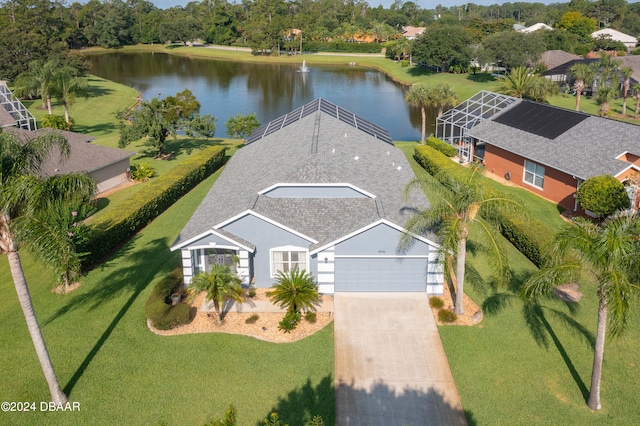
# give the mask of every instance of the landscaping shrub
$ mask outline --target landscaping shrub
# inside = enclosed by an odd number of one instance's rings
[[[284,333],[288,333],[296,328],[301,319],[301,314],[297,312],[290,311],[285,314],[282,320],[279,324],[278,329],[284,332]]]
[[[312,324],[316,322],[317,316],[315,312],[309,311],[310,312],[306,312],[304,317],[307,322],[312,323]]]
[[[438,318],[440,322],[445,323],[451,323],[457,320],[457,315],[452,311],[445,309],[443,309],[438,312]]]
[[[151,322],[155,328],[162,330],[167,330],[180,325],[186,324],[190,322],[190,306],[184,302],[171,306],[170,295],[179,290],[181,283],[181,279],[178,271],[173,273],[169,276],[158,283],[154,288],[149,296],[144,308],[145,315]]]
[[[146,163],[139,163],[131,166],[130,171],[130,175],[133,180],[141,182],[145,182],[155,175],[150,166]]]
[[[550,240],[555,232],[537,220],[530,217],[521,217],[521,215],[510,213],[501,213],[493,217],[492,221],[497,227],[503,236],[517,249],[538,267],[543,264],[542,249]],[[439,173],[445,171],[452,176],[463,176],[471,171],[456,163],[437,150],[428,145],[420,145],[415,148],[414,155],[415,160],[430,174],[437,177]],[[485,190],[490,192],[486,195],[497,197],[506,196],[498,190],[486,186]]]
[[[255,289],[250,289],[248,292],[248,296],[251,298],[255,297],[256,296],[256,292]]]
[[[154,219],[190,190],[222,166],[226,159],[224,147],[209,147],[194,155],[160,177],[148,183],[145,189],[136,193],[118,208],[108,212],[90,225],[90,234],[86,246],[79,247],[79,252],[90,252],[82,261],[85,267],[96,262]]]
[[[247,324],[255,324],[259,318],[259,316],[258,314],[254,314],[245,320],[246,325]]]
[[[440,309],[444,306],[444,302],[442,298],[435,296],[429,298],[429,303],[431,307],[436,309]]]
[[[602,175],[586,179],[579,187],[577,191],[577,201],[582,208],[590,211],[600,218],[608,216],[618,211],[629,208],[630,204],[630,200],[622,183],[614,177],[610,175]]]
[[[426,145],[430,146],[435,149],[439,151],[448,157],[452,157],[456,156],[457,152],[456,148],[452,146],[433,136],[429,136],[425,141]]]
[[[303,42],[303,51],[308,52],[341,52],[364,53],[380,53],[382,50],[382,44],[378,43],[364,43],[340,42],[342,41],[334,42],[310,42]]]

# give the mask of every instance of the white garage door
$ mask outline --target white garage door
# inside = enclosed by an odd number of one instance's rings
[[[426,281],[428,260],[424,258],[383,258],[373,257],[361,258],[335,257],[335,291],[351,291],[355,292],[374,291],[422,292],[426,291]]]

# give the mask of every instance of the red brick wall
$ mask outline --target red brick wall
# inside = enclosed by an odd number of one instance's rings
[[[525,158],[489,144],[486,144],[484,163],[488,172],[493,173],[504,178],[506,173],[509,172],[511,182],[543,197],[544,198],[560,205],[568,211],[573,211],[575,206],[575,200],[574,196],[578,181],[571,176],[552,168],[545,166],[545,172],[543,190],[524,182],[524,162]]]

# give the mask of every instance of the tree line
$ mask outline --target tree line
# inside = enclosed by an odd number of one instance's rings
[[[640,3],[629,4],[624,0],[573,0],[567,3],[550,4],[519,2],[488,6],[469,3],[462,6],[422,8],[415,2],[398,0],[388,8],[370,6],[366,1],[354,0],[247,0],[232,3],[225,0],[204,0],[162,10],[146,0],[91,0],[85,4],[43,0],[6,0],[0,6],[0,78],[10,79],[27,70],[30,61],[49,59],[51,55],[62,55],[68,50],[93,46],[114,47],[142,43],[186,42],[196,40],[225,45],[245,45],[261,52],[286,50],[295,51],[306,42],[341,41],[346,43],[362,40],[381,42],[401,39],[402,26],[446,27],[456,35],[463,34],[467,47],[482,42],[491,35],[511,30],[516,22],[526,25],[542,22],[562,30],[545,36],[545,44],[549,49],[558,48],[577,53],[587,51],[593,47],[587,36],[591,31],[601,27],[611,27],[632,35],[640,35]],[[393,47],[402,59],[406,59],[411,52],[410,44]]]

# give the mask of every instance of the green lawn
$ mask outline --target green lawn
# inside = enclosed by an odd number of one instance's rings
[[[24,254],[23,261],[37,314],[60,382],[72,401],[81,402],[81,413],[0,413],[0,423],[7,424],[183,424],[200,425],[208,419],[221,416],[231,402],[237,407],[239,424],[255,424],[275,409],[292,425],[302,424],[301,416],[320,414],[330,425],[335,417],[333,374],[333,329],[332,324],[315,335],[293,344],[273,344],[246,337],[221,334],[207,334],[167,337],[156,336],[147,329],[142,308],[154,284],[179,264],[179,252],[170,252],[168,248],[215,180],[217,174],[205,181],[147,227],[111,259],[88,274],[79,289],[68,295],[57,295],[50,292],[52,282],[47,271]],[[0,287],[6,297],[0,301],[0,340],[2,347],[0,354],[0,394],[5,401],[48,401],[48,391],[32,346],[9,273],[5,256],[0,259]]]
[[[439,330],[458,390],[470,424],[602,424],[619,425],[636,424],[640,414],[640,406],[636,401],[639,379],[637,368],[640,363],[640,352],[637,348],[640,340],[640,318],[637,314],[629,326],[627,335],[621,339],[607,341],[601,391],[603,410],[593,414],[586,405],[593,358],[592,340],[595,332],[597,315],[597,299],[593,284],[582,283],[583,299],[578,303],[563,303],[556,299],[541,303],[541,316],[525,316],[522,302],[516,297],[519,286],[536,268],[511,246],[509,253],[513,279],[509,287],[496,291],[469,281],[464,290],[483,308],[484,319],[480,324],[470,327],[442,326]],[[562,222],[554,205],[534,196],[525,201],[532,214],[553,227],[561,226]],[[486,259],[470,250],[467,265],[486,277],[489,275]],[[426,174],[412,158],[414,144],[400,143],[414,169],[421,174]],[[469,241],[472,248],[474,239]]]

